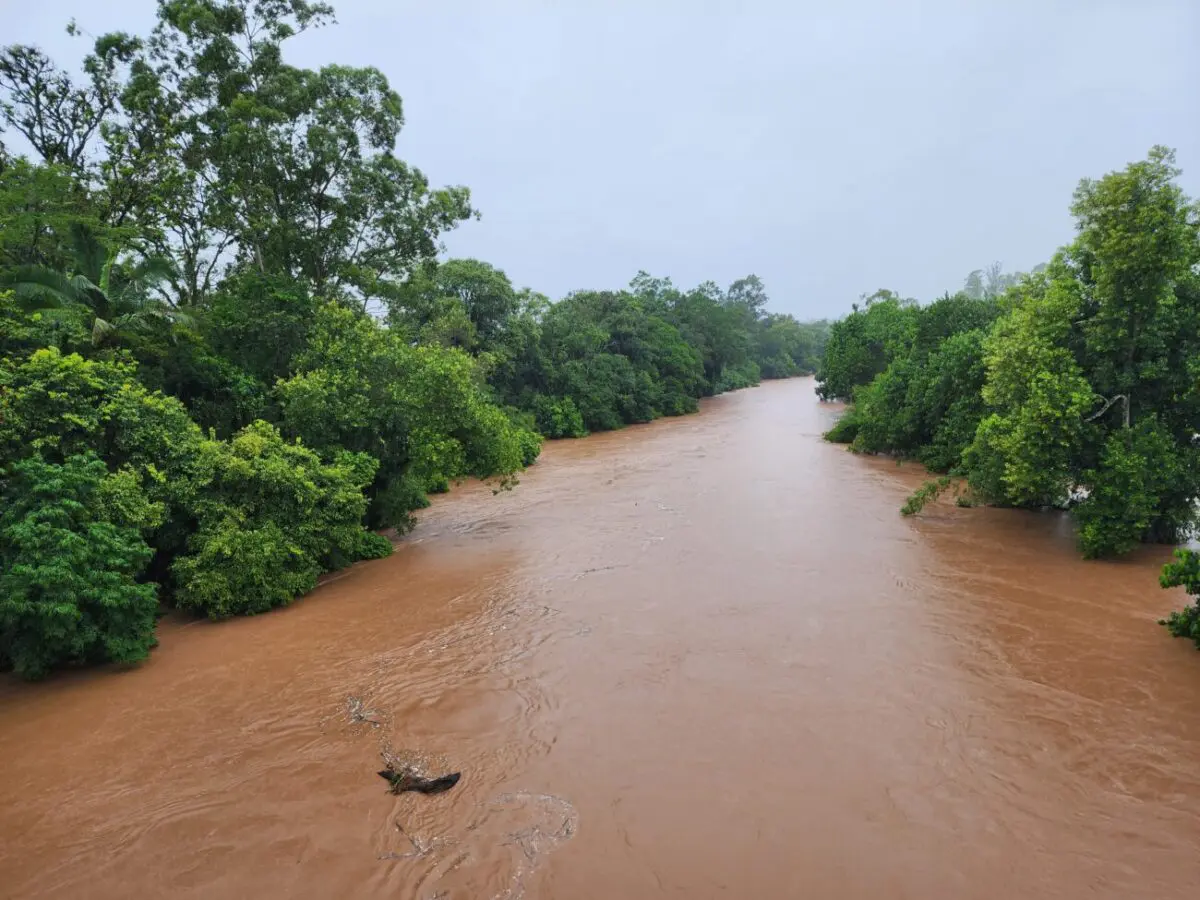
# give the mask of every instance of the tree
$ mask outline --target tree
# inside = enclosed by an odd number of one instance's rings
[[[1167,627],[1171,634],[1176,637],[1190,638],[1200,650],[1200,554],[1186,550],[1176,550],[1175,560],[1165,566],[1161,574],[1160,583],[1163,588],[1183,587],[1190,598],[1196,598],[1193,603],[1182,610],[1172,612],[1161,624]]]
[[[39,312],[31,313],[18,303],[10,291],[0,291],[0,372],[12,365],[16,360],[25,358],[36,349],[50,347],[68,352],[83,346],[90,345],[90,337],[79,318],[73,317],[48,317]]]
[[[885,452],[919,459],[936,471],[958,470],[963,450],[970,444],[984,412],[981,391],[984,379],[983,346],[985,330],[1001,311],[995,302],[962,295],[946,295],[925,307],[905,307],[905,317],[896,319],[891,312],[873,327],[894,327],[900,330],[891,340],[888,366],[868,383],[853,388],[854,408],[827,436],[829,440],[850,442],[855,452]],[[864,313],[864,330],[873,310],[890,309],[873,302]],[[882,302],[895,304],[893,296]]]
[[[676,327],[680,335],[699,355],[703,369],[706,395],[758,383],[757,363],[754,358],[757,315],[744,300],[758,297],[755,291],[762,288],[761,281],[744,279],[738,290],[740,299],[734,303],[714,282],[706,282],[687,292],[677,290],[669,279],[657,279],[641,271],[631,282],[630,290],[641,302],[643,309],[659,316]]]
[[[342,567],[358,559],[382,557],[392,552],[389,541],[362,528],[367,502],[362,490],[373,479],[378,462],[365,454],[339,453],[333,463],[323,463],[316,453],[297,443],[286,442],[271,424],[259,421],[247,427],[229,442],[205,441],[190,464],[180,491],[182,501],[198,524],[187,542],[187,550],[172,563],[178,605],[217,619],[237,614],[255,614],[290,603],[294,597],[312,590],[320,573]]]
[[[426,504],[425,492],[446,489],[450,482],[467,476],[511,478],[523,465],[525,439],[499,409],[490,405],[476,377],[475,362],[463,352],[431,346],[413,347],[363,314],[330,303],[319,309],[307,349],[295,360],[295,374],[276,385],[284,430],[321,452],[332,453],[340,448],[368,454],[381,463],[369,492],[372,502],[369,520],[375,526],[409,526],[409,512]]]
[[[96,233],[76,222],[71,228],[71,251],[74,273],[69,275],[44,266],[24,266],[16,269],[4,280],[17,298],[33,309],[74,307],[84,312],[89,319],[93,344],[119,341],[124,332],[144,327],[151,319],[190,323],[191,317],[151,295],[154,286],[169,276],[172,266],[167,259],[156,257],[143,259],[133,264],[119,265],[116,253],[105,246]]]
[[[483,261],[471,259],[452,259],[440,264],[432,262],[418,269],[388,302],[390,323],[420,338],[423,342],[475,351],[495,349],[502,336],[502,332],[518,308],[518,296],[504,272]]]
[[[11,45],[0,50],[0,88],[6,92],[8,98],[0,103],[0,121],[20,133],[48,164],[82,171],[90,145],[117,104],[121,89],[117,74],[120,65],[127,62],[139,46],[137,41],[124,35],[111,35],[96,43],[96,52],[85,61],[86,85],[78,86],[38,48],[21,45]],[[75,34],[73,24],[67,31]]]
[[[62,463],[50,463],[35,454],[12,465],[4,475],[0,521],[0,665],[7,664],[24,678],[39,678],[58,665],[83,662],[135,662],[145,658],[155,642],[156,585],[138,582],[153,553],[142,535],[162,523],[163,506],[149,501],[141,489],[137,475],[127,468],[111,474],[93,453],[68,456]]]
[[[569,398],[578,410],[587,430],[608,430],[633,422],[646,422],[663,415],[675,415],[696,410],[698,397],[707,391],[701,355],[683,337],[679,329],[651,309],[639,298],[626,292],[601,292],[581,291],[550,307],[542,324],[547,393],[556,398]]]
[[[252,269],[237,271],[225,280],[208,302],[203,324],[215,351],[259,379],[264,386],[273,386],[276,380],[290,376],[294,359],[306,348],[313,323],[321,304],[312,295],[306,282],[281,275],[263,275]]]
[[[1200,294],[1196,268],[1200,261],[1200,216],[1178,186],[1173,151],[1155,146],[1146,159],[1096,181],[1085,179],[1077,190],[1072,208],[1080,233],[1065,255],[1066,272],[1079,286],[1079,309],[1071,344],[1103,406],[1093,417],[1098,427],[1089,478],[1099,485],[1106,477],[1105,459],[1121,461],[1124,469],[1138,453],[1139,437],[1131,430],[1144,418],[1155,419],[1139,445],[1144,449],[1151,432],[1160,436],[1152,441],[1163,452],[1145,464],[1159,472],[1144,535],[1168,541],[1178,540],[1193,519],[1193,501],[1200,489],[1200,451],[1193,438],[1200,415],[1200,396],[1191,369],[1200,353]],[[1097,552],[1108,552],[1126,543],[1119,535],[1141,519],[1132,500],[1126,516],[1112,507],[1104,517],[1088,512],[1094,532],[1110,521],[1114,536],[1095,544]],[[1113,431],[1122,431],[1123,451],[1113,446]]]
[[[755,355],[760,365],[764,378],[783,378],[798,374],[814,374],[823,349],[827,333],[822,323],[800,323],[791,315],[767,314],[761,318],[757,334]]]
[[[868,384],[885,369],[893,358],[907,353],[915,336],[916,320],[915,305],[903,301],[891,291],[881,290],[866,298],[861,308],[856,304],[851,314],[831,327],[820,369],[817,374],[818,392],[823,399],[851,399],[855,387]]]
[[[1075,240],[1027,276],[1004,275],[999,264],[970,274],[964,294],[945,298],[916,313],[889,292],[879,292],[832,328],[819,377],[822,396],[853,399],[854,405],[827,437],[851,442],[855,450],[916,455],[932,467],[965,473],[975,498],[1002,505],[1072,508],[1082,552],[1089,557],[1126,553],[1143,540],[1178,541],[1194,531],[1200,483],[1200,444],[1196,437],[1200,401],[1200,214],[1179,187],[1173,151],[1155,146],[1146,159],[1078,186],[1072,207],[1079,232]]]
[[[14,461],[34,452],[51,462],[60,463],[70,456],[93,452],[114,471],[131,465],[157,500],[164,498],[157,485],[178,475],[203,436],[179,400],[146,390],[138,381],[135,364],[85,359],[77,354],[65,355],[54,348],[44,348],[11,366],[5,374],[0,399],[0,462]]]
[[[0,250],[0,276],[22,267],[41,267],[62,272],[72,265],[72,232],[81,227],[93,232],[101,228],[97,212],[89,197],[80,192],[74,175],[63,166],[35,164],[19,157],[0,171]]]
[[[184,208],[178,217],[164,211],[166,233],[183,246],[191,285],[199,287],[227,251],[261,272],[307,279],[318,296],[337,297],[364,307],[373,299],[390,295],[400,278],[436,254],[438,235],[473,213],[466,188],[431,190],[423,174],[390,155],[403,122],[401,100],[378,69],[332,65],[315,72],[286,65],[281,46],[294,35],[329,22],[333,12],[327,5],[296,0],[165,0],[160,5],[160,22],[147,45],[141,70],[147,77],[141,93],[165,97],[164,105],[173,112],[167,131],[178,151],[180,179],[199,202]]]
[[[1073,293],[1059,285],[1032,288],[1014,311],[998,321],[984,344],[987,379],[980,393],[990,412],[980,423],[973,444],[966,450],[964,459],[973,492],[990,503],[1020,506],[1064,505],[1078,479],[1078,458],[1088,436],[1084,416],[1095,406],[1095,397],[1073,356],[1056,341],[1068,330]]]
[[[1089,497],[1075,509],[1081,549],[1086,557],[1112,556],[1130,552],[1150,534],[1164,496],[1173,483],[1188,475],[1180,470],[1186,465],[1171,435],[1154,416],[1150,414],[1129,429],[1110,433],[1105,442],[1097,465],[1083,473],[1082,481],[1090,487]]]
[[[763,281],[756,275],[752,274],[732,282],[726,294],[726,302],[730,305],[743,307],[753,319],[758,319],[764,312],[769,299]]]
[[[100,222],[136,237],[139,251],[174,259],[170,282],[175,306],[201,303],[229,263],[239,260],[262,272],[306,279],[316,294],[364,305],[390,294],[404,275],[437,253],[439,235],[473,214],[466,188],[431,189],[425,175],[391,155],[404,118],[400,99],[376,69],[334,65],[316,71],[285,65],[281,48],[289,38],[331,21],[331,7],[302,0],[160,0],[158,25],[146,40],[118,33],[100,36],[84,63],[85,81],[78,85],[35,48],[12,46],[0,51],[0,114],[7,125],[22,133],[46,163],[69,170],[80,191],[90,191]]]

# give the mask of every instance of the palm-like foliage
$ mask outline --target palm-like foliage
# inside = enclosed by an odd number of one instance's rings
[[[155,320],[176,324],[191,324],[190,317],[154,294],[155,290],[171,279],[174,272],[172,263],[166,258],[153,256],[130,262],[118,262],[119,251],[109,249],[92,229],[76,224],[72,227],[70,247],[74,271],[70,274],[43,266],[24,266],[14,270],[5,278],[6,284],[28,310],[81,310],[92,319],[92,340],[95,345],[118,340],[122,332],[146,328]]]

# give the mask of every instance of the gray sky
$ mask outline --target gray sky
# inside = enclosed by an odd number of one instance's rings
[[[774,309],[806,318],[841,315],[861,293],[885,286],[925,301],[959,285],[970,270],[1000,259],[1007,269],[1029,269],[1071,238],[1070,195],[1079,178],[1121,167],[1159,142],[1177,148],[1186,191],[1200,195],[1200,3],[1195,0],[1006,0],[947,2],[834,2],[658,0],[424,0],[334,0],[340,24],[292,41],[290,62],[314,66],[333,61],[381,68],[405,100],[406,123],[397,152],[439,184],[467,184],[483,217],[447,237],[450,254],[481,257],[506,270],[514,282],[558,297],[575,288],[621,287],[641,268],[688,287],[709,278],[723,285],[752,271],[766,280]],[[3,0],[4,42],[38,43],[63,63],[74,63],[84,48],[61,32],[70,16],[93,34],[115,29],[145,32],[152,25],[154,0]]]

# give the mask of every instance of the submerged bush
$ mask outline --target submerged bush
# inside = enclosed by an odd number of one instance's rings
[[[232,615],[259,613],[285,604],[313,588],[320,574],[360,559],[386,556],[392,548],[384,538],[366,531],[362,524],[367,504],[362,488],[373,479],[377,462],[364,454],[342,452],[333,463],[324,463],[313,450],[284,440],[275,427],[261,420],[249,426],[228,442],[207,441],[193,463],[185,487],[185,503],[197,521],[197,529],[187,542],[187,551],[173,562],[177,603],[217,619]]]
[[[848,407],[830,429],[824,435],[824,439],[832,443],[849,444],[853,443],[859,434],[860,423],[857,417],[855,407]]]
[[[370,526],[408,528],[411,511],[427,504],[426,493],[445,491],[452,482],[469,476],[507,478],[519,470],[531,452],[531,442],[500,408],[490,402],[480,383],[477,362],[463,351],[435,346],[413,347],[368,317],[331,302],[317,310],[307,348],[295,358],[295,374],[275,384],[284,432],[327,456],[343,449],[369,454],[379,465],[367,487],[370,498]]]
[[[761,373],[757,362],[750,360],[738,365],[727,366],[723,369],[715,387],[716,394],[760,385]]]
[[[901,514],[907,517],[919,514],[928,503],[935,502],[938,498],[951,484],[951,476],[943,476],[937,479],[927,481],[911,495],[907,499],[905,503],[901,508]]]
[[[1163,588],[1182,587],[1194,601],[1182,610],[1173,611],[1160,624],[1166,626],[1173,636],[1191,639],[1200,650],[1200,553],[1180,549],[1175,552],[1175,561],[1166,565],[1161,573],[1160,582]]]
[[[584,436],[586,432],[582,415],[575,403],[570,397],[558,398],[540,394],[534,399],[533,408],[537,429],[547,438],[575,438]]]

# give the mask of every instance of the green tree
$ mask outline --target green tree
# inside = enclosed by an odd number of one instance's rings
[[[757,275],[752,274],[732,282],[726,294],[726,302],[731,305],[744,307],[752,318],[756,319],[765,314],[769,300],[764,283]]]
[[[1085,416],[1095,405],[1095,396],[1071,354],[1053,341],[1053,334],[1067,324],[1062,318],[1063,307],[1053,291],[1047,294],[1031,293],[1026,303],[998,322],[984,345],[987,379],[981,394],[991,412],[980,423],[975,439],[964,455],[972,491],[987,502],[1018,506],[1064,505],[1078,479],[1078,459],[1088,437]]]
[[[285,441],[274,426],[260,421],[249,426],[228,442],[206,441],[201,445],[176,493],[198,524],[183,553],[173,562],[177,604],[217,619],[237,614],[255,614],[290,603],[295,597],[311,590],[322,572],[342,567],[358,559],[383,557],[391,552],[389,541],[362,528],[367,502],[362,491],[373,479],[377,463],[368,455],[340,452],[333,463],[323,463],[316,453],[299,444]]]
[[[127,469],[112,473],[92,454],[71,455],[61,463],[50,463],[35,455],[15,463],[5,472],[0,510],[0,664],[10,665],[21,677],[39,678],[58,665],[82,662],[134,662],[145,658],[155,642],[156,585],[138,582],[153,553],[142,535],[162,523],[163,506],[149,501],[141,489],[137,475]]]
[[[85,81],[78,85],[38,48],[24,45],[11,45],[0,50],[0,87],[7,96],[0,103],[0,121],[22,135],[47,163],[81,171],[87,162],[87,156],[106,119],[114,111],[121,92],[118,71],[137,49],[137,42],[124,36],[114,36],[97,43],[96,52],[85,61]]]
[[[306,283],[283,275],[263,275],[252,269],[239,271],[224,281],[208,302],[203,322],[215,351],[268,386],[291,374],[294,359],[306,348],[314,319],[321,304],[313,297]]]
[[[90,345],[90,335],[85,331],[81,318],[68,316],[48,316],[39,311],[31,313],[19,303],[10,291],[0,291],[0,370],[40,348],[51,347],[67,351]]]
[[[518,309],[519,299],[505,273],[483,261],[471,259],[452,259],[440,264],[431,263],[418,269],[389,302],[389,321],[423,337],[426,341],[471,350],[496,348],[503,331]]]
[[[1183,587],[1190,598],[1195,598],[1193,602],[1182,610],[1172,612],[1161,624],[1167,627],[1172,636],[1190,638],[1200,650],[1200,554],[1186,550],[1176,550],[1175,560],[1165,566],[1161,574],[1160,583],[1163,588]]]
[[[783,378],[798,374],[814,374],[823,349],[826,335],[820,323],[800,323],[791,315],[767,314],[761,318],[757,331],[756,356],[764,378]]]
[[[1081,480],[1090,487],[1089,497],[1075,509],[1081,549],[1086,557],[1110,556],[1129,552],[1150,534],[1165,492],[1185,474],[1179,471],[1186,464],[1170,434],[1153,415],[1142,418],[1129,429],[1109,434],[1095,468],[1085,471]]]
[[[141,91],[163,97],[172,115],[166,130],[178,150],[180,180],[191,188],[195,203],[163,212],[166,233],[183,249],[187,268],[207,273],[227,251],[260,271],[308,280],[315,294],[361,304],[389,295],[407,273],[436,254],[438,235],[472,214],[466,188],[431,189],[424,175],[391,154],[403,121],[401,100],[377,69],[332,65],[313,71],[284,64],[282,46],[293,36],[331,21],[331,7],[302,0],[162,0],[158,27],[146,44],[143,71],[157,79]]]
[[[649,310],[643,300],[625,292],[577,292],[549,309],[543,321],[543,342],[548,371],[548,393],[554,397],[571,398],[588,430],[608,430],[633,422],[646,422],[663,415],[675,415],[696,410],[698,397],[707,391],[701,357],[671,322]]]
[[[97,210],[88,195],[80,190],[74,174],[63,166],[35,164],[20,157],[0,169],[0,255],[0,278],[21,267],[41,267],[54,271],[66,271],[73,263],[71,240],[73,230],[82,227],[94,232],[101,228]]]
[[[863,300],[862,305],[855,304],[852,313],[831,327],[817,378],[819,395],[824,399],[852,400],[855,387],[868,384],[887,367],[891,360],[908,352],[916,335],[916,305],[902,300],[891,291],[881,290]]]
[[[74,308],[83,312],[88,319],[94,345],[118,341],[124,332],[144,328],[152,319],[190,323],[191,318],[152,294],[154,287],[169,275],[171,265],[168,260],[156,257],[143,259],[134,264],[119,265],[116,253],[105,246],[96,233],[77,223],[72,225],[70,248],[74,274],[68,274],[42,266],[23,266],[12,271],[4,280],[19,300],[36,309]]]
[[[1078,510],[1089,521],[1087,551],[1102,555],[1121,551],[1131,530],[1141,528],[1142,536],[1174,542],[1184,535],[1194,518],[1193,503],[1200,490],[1200,451],[1193,438],[1200,415],[1200,397],[1193,371],[1200,349],[1200,217],[1195,206],[1179,189],[1173,151],[1155,146],[1147,158],[1097,180],[1085,179],[1076,192],[1073,208],[1080,236],[1065,252],[1065,272],[1078,286],[1079,303],[1069,342],[1095,393],[1103,399],[1103,409],[1091,417],[1098,427],[1089,455],[1088,482],[1094,489]],[[1120,487],[1105,487],[1110,476],[1126,484],[1131,464],[1154,446],[1158,451],[1141,465],[1155,476],[1140,480],[1148,495],[1131,495],[1125,510],[1104,502],[1105,513],[1086,509]],[[1143,432],[1135,429],[1143,418],[1153,420]],[[1146,502],[1151,510],[1147,522],[1141,508]]]
[[[1200,421],[1195,361],[1200,355],[1200,298],[1196,270],[1200,255],[1196,209],[1176,186],[1172,152],[1156,147],[1146,160],[1080,185],[1072,207],[1080,233],[1042,272],[1011,292],[1014,308],[998,323],[988,343],[988,376],[982,394],[991,411],[983,421],[968,456],[972,487],[988,500],[1028,505],[1074,503],[1082,550],[1091,557],[1126,552],[1143,539],[1177,540],[1194,523],[1194,500],[1200,491],[1200,450],[1194,440],[1195,422]]]
[[[115,471],[128,465],[145,478],[149,490],[156,491],[153,485],[180,472],[203,437],[180,401],[148,390],[138,381],[135,364],[84,359],[76,354],[65,355],[54,348],[44,348],[12,366],[4,376],[4,390],[0,390],[0,461],[14,461],[33,451],[58,464],[70,456],[94,452]]]
[[[295,373],[275,387],[286,433],[302,438],[306,444],[328,455],[342,448],[371,455],[381,464],[370,491],[372,502],[370,521],[374,526],[409,526],[409,512],[425,504],[425,492],[446,489],[451,481],[468,476],[511,478],[522,466],[527,444],[521,433],[487,397],[477,377],[476,362],[463,352],[431,346],[414,347],[361,313],[329,303],[318,311],[307,349],[295,359]]]
[[[870,383],[854,388],[854,412],[843,418],[827,438],[851,441],[853,450],[874,453],[885,452],[919,459],[932,469],[944,471],[958,469],[962,452],[970,444],[984,412],[981,390],[984,381],[983,342],[985,330],[1001,311],[999,305],[989,300],[978,300],[962,294],[945,296],[925,307],[906,307],[906,317],[883,319],[904,329],[892,340],[891,361]]]

